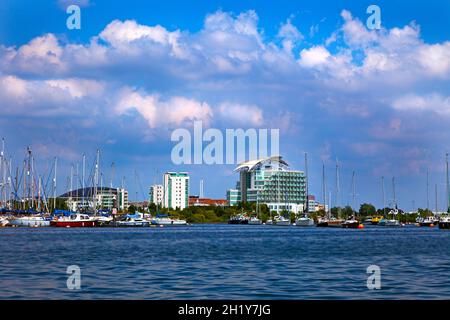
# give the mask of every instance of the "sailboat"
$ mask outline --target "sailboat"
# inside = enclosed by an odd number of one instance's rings
[[[449,213],[445,213],[447,214],[441,215],[441,216],[438,223],[439,229],[450,230],[450,217]],[[447,211],[449,208],[449,184],[448,165],[448,154],[446,154],[446,184],[447,186],[446,191],[447,207]],[[436,210],[437,212],[437,207]]]
[[[395,183],[395,177],[393,177],[392,180],[394,209],[390,210],[390,211],[387,216],[384,216],[378,223],[379,226],[393,227],[397,227],[400,226],[400,221],[395,218],[398,214],[398,209],[396,200]],[[384,181],[382,177],[382,181],[383,193],[384,191]],[[384,192],[383,194],[383,200],[384,198]],[[389,218],[390,215],[393,218]]]
[[[248,219],[248,224],[251,225],[261,225],[262,223],[261,219],[259,217],[259,204],[258,193],[257,195],[256,211],[256,215],[250,217],[249,221]]]
[[[308,173],[308,169],[307,154],[305,151],[305,164],[306,184],[306,202],[304,208],[305,208],[303,214],[296,219],[295,222],[295,226],[305,227],[309,227],[314,226],[314,220],[312,219],[308,216],[309,210],[309,188]]]
[[[344,221],[344,220],[331,216],[331,194],[330,192],[328,199],[328,209],[325,217],[321,217],[319,218],[317,223],[317,227],[337,227],[341,228]],[[326,189],[325,171],[325,167],[323,163],[323,175],[323,190],[324,206],[326,203]],[[337,172],[336,177],[338,177],[338,171],[338,167],[336,164],[336,170],[337,168],[336,174]]]
[[[358,219],[357,221],[356,214],[356,213],[351,215],[342,223],[342,227],[345,228],[360,229],[364,228],[363,224],[360,223]],[[355,204],[355,173],[353,170],[352,178],[352,182],[353,202],[353,208]]]

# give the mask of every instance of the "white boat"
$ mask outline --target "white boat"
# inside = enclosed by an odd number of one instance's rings
[[[289,226],[291,224],[290,219],[288,219],[283,216],[275,216],[274,219],[273,224],[279,226]]]
[[[40,216],[26,216],[24,217],[14,218],[9,221],[9,224],[19,227],[46,227],[50,226],[50,219]]]
[[[130,216],[126,216],[123,220],[113,221],[108,224],[108,226],[117,227],[148,227],[150,226],[150,222],[141,218],[137,217]]]
[[[295,224],[296,226],[305,227],[311,227],[315,225],[313,219],[308,217],[305,215],[296,219]]]
[[[386,219],[384,218],[380,220],[378,224],[380,226],[387,226],[385,227],[394,226],[400,226],[400,224],[399,220],[393,219]]]
[[[187,225],[187,224],[186,220],[177,219],[173,219],[166,215],[158,215],[153,219],[151,220],[151,224],[154,225],[161,225],[166,226],[164,225],[174,226],[178,226]]]
[[[4,227],[8,225],[9,223],[10,222],[6,219],[8,218],[0,218],[0,227]]]
[[[272,219],[268,219],[265,223],[267,225],[273,225],[273,220]]]
[[[248,222],[249,225],[261,225],[262,223],[262,221],[257,217],[251,217]]]

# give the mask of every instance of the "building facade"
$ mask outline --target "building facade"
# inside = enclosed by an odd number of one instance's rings
[[[164,174],[163,195],[163,206],[167,208],[176,208],[183,209],[188,207],[189,195],[189,177],[188,173],[182,172],[178,173],[174,172],[168,172]]]
[[[122,188],[116,188],[102,187],[96,188],[91,187],[87,188],[74,190],[60,196],[59,198],[64,198],[70,211],[87,211],[97,209],[106,209],[111,210],[115,208],[121,211],[127,210],[129,206],[128,191]]]
[[[161,206],[163,202],[163,189],[164,191],[163,185],[161,185],[155,184],[150,187],[149,196],[149,203],[153,203],[158,206]]]
[[[267,205],[271,211],[279,212],[285,210],[290,211],[295,213],[302,212],[306,204],[306,177],[303,171],[290,170],[287,163],[283,160],[281,156],[274,156],[272,157],[250,161],[241,164],[235,169],[239,174],[240,178],[236,188],[227,191],[227,198],[229,205],[234,205],[240,202],[255,202]]]

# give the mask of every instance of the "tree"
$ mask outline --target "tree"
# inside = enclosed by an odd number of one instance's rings
[[[376,207],[371,204],[367,203],[362,203],[359,210],[359,215],[363,217],[370,216],[371,216],[375,215],[376,211]]]

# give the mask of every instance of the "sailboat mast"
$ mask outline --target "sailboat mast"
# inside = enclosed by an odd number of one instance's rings
[[[85,207],[85,169],[86,157],[84,153],[83,152],[82,161],[82,207],[83,211]]]
[[[355,171],[353,171],[352,174],[352,204],[353,210],[355,210],[356,212],[355,206],[356,208],[356,203],[355,198],[356,200],[356,186],[355,175]]]
[[[54,163],[54,173],[53,196],[53,205],[55,211],[56,209],[56,201],[57,183],[57,164],[58,160],[56,156],[55,158]]]
[[[384,176],[382,176],[381,179],[382,196],[383,211],[383,215],[384,217],[386,213],[385,211],[386,207],[385,202],[385,195],[384,180]]]
[[[427,209],[428,211],[430,207],[429,202],[429,171],[427,168],[426,177],[426,195],[427,205]]]
[[[438,209],[438,187],[436,183],[435,186],[435,211],[437,215]]]
[[[449,200],[450,202],[449,195],[449,173],[448,156],[450,154],[446,153],[446,194],[447,212],[449,211],[450,205]]]
[[[393,198],[395,209],[397,209],[396,195],[395,188],[395,177],[392,178],[393,194]]]
[[[309,184],[308,167],[308,162],[307,153],[306,151],[304,155],[305,157],[305,168],[306,184],[305,191],[306,195],[305,212],[308,213],[309,213]]]
[[[324,210],[327,204],[326,194],[326,190],[325,173],[325,166],[323,162],[322,171],[322,184],[323,198]],[[325,211],[327,211],[326,209]]]

